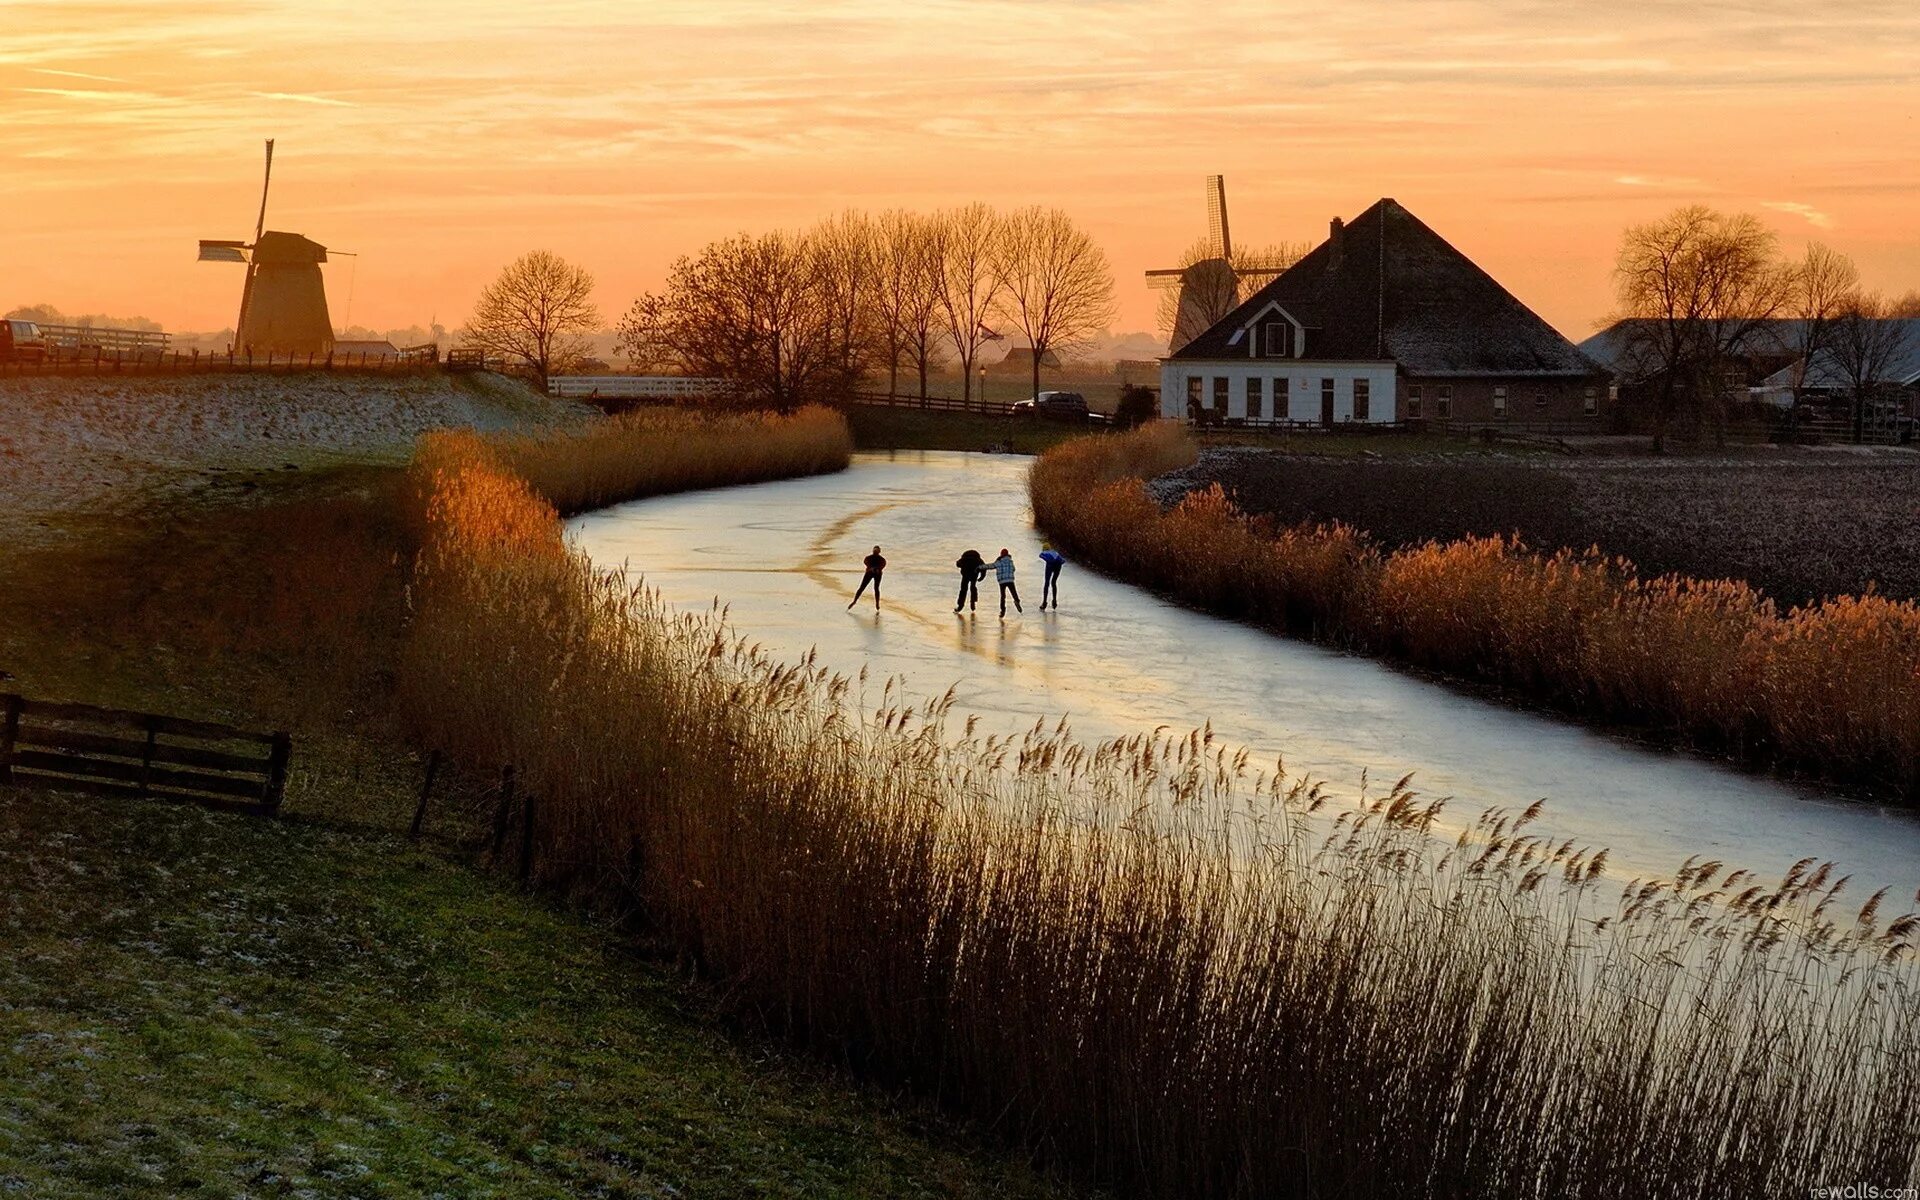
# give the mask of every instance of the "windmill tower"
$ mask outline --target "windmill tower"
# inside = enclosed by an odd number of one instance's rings
[[[266,143],[266,170],[254,241],[200,240],[199,261],[240,262],[247,266],[235,336],[235,351],[250,354],[328,354],[335,343],[319,264],[329,261],[327,248],[299,234],[264,230],[274,144],[270,138]]]
[[[1237,306],[1242,281],[1270,278],[1279,273],[1277,269],[1236,267],[1234,263],[1223,175],[1211,175],[1206,178],[1208,234],[1204,256],[1184,267],[1146,271],[1146,280],[1157,289],[1178,289],[1179,295],[1168,352],[1179,350]]]

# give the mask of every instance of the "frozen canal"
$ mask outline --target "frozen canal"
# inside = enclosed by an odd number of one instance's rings
[[[1902,906],[1920,884],[1920,819],[1630,744],[1544,716],[1516,712],[1376,664],[1188,611],[1068,563],[1061,611],[1038,612],[1041,572],[1025,491],[1026,457],[906,452],[861,457],[843,474],[640,501],[576,518],[569,527],[578,544],[602,566],[627,562],[672,604],[703,610],[716,596],[730,606],[733,626],[785,660],[817,647],[823,663],[848,675],[899,676],[914,694],[935,697],[957,683],[958,713],[979,713],[986,730],[1010,731],[1065,714],[1083,740],[1211,721],[1218,736],[1352,795],[1365,770],[1377,791],[1409,771],[1422,794],[1450,796],[1449,818],[1462,821],[1492,805],[1518,810],[1543,797],[1548,805],[1537,832],[1613,850],[1609,874],[1668,873],[1694,853],[1776,875],[1803,855],[1835,860],[1855,877],[1848,891],[1860,900],[1884,884]],[[999,620],[995,580],[982,581],[979,612],[955,617],[956,558],[969,547],[992,559],[1003,546],[1014,551],[1026,613]],[[888,559],[883,610],[846,610],[864,557],[877,542]]]

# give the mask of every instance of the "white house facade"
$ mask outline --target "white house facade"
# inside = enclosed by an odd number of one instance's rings
[[[1425,421],[1496,425],[1516,421],[1596,423],[1611,377],[1449,243],[1388,197],[1377,202],[1350,224],[1334,218],[1327,239],[1161,363],[1161,414],[1202,424],[1304,423],[1330,426]]]
[[[1216,420],[1313,422],[1322,424],[1389,423],[1396,420],[1396,363],[1294,360],[1281,363],[1266,360],[1234,361],[1167,360],[1161,367],[1161,416],[1181,420],[1203,410]]]

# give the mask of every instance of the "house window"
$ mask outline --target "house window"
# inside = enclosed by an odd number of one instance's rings
[[[1407,417],[1411,419],[1420,419],[1422,415],[1423,389],[1421,385],[1409,385],[1407,389],[1406,403]]]
[[[1449,420],[1451,416],[1452,390],[1451,385],[1439,385],[1436,389],[1436,417],[1441,420]]]
[[[1224,415],[1229,405],[1230,381],[1227,377],[1213,377],[1213,408],[1219,413]]]
[[[1322,378],[1320,384],[1320,402],[1321,406],[1320,419],[1321,424],[1331,426],[1335,420],[1335,380],[1331,378]]]
[[[1507,388],[1503,386],[1496,386],[1493,390],[1492,407],[1493,415],[1497,418],[1503,418],[1507,416],[1508,410],[1508,403]]]
[[[1282,376],[1272,379],[1273,415],[1276,420],[1290,419],[1290,378]]]
[[[1536,391],[1535,402],[1536,410],[1543,411],[1548,407],[1549,399],[1548,392],[1543,388]]]
[[[1280,320],[1266,321],[1262,327],[1262,350],[1266,357],[1292,357],[1292,327],[1290,323]]]
[[[1370,416],[1370,379],[1356,379],[1353,383],[1353,395],[1352,416],[1355,421],[1368,421]]]
[[[1203,401],[1203,382],[1201,377],[1189,376],[1186,379],[1187,407],[1189,419],[1198,419]]]
[[[1263,400],[1264,380],[1259,377],[1248,377],[1245,382],[1245,416],[1251,420],[1263,419]]]
[[[1588,416],[1597,415],[1598,407],[1598,389],[1594,387],[1587,387],[1584,392],[1583,413]]]

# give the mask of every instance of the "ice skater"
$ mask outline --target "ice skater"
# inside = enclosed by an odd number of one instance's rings
[[[1048,608],[1049,596],[1056,613],[1059,607],[1058,594],[1058,580],[1065,557],[1049,545],[1043,545],[1040,555],[1044,569],[1042,600],[1040,606],[1042,612]]]
[[[977,608],[978,583],[987,573],[988,567],[982,555],[976,549],[968,549],[954,564],[960,573],[960,588],[954,612],[959,613],[965,608]]]
[[[865,571],[859,587],[853,599],[847,607],[849,611],[857,604],[868,585],[872,584],[876,613],[881,607],[881,585],[882,575],[886,566],[886,560],[882,555],[880,546],[875,544],[871,554],[863,560]]]
[[[1015,583],[1016,568],[1009,550],[1004,547],[992,565],[996,573],[1000,589],[1000,617],[1005,618],[1007,599],[1011,596],[1016,612],[1023,612]]]

